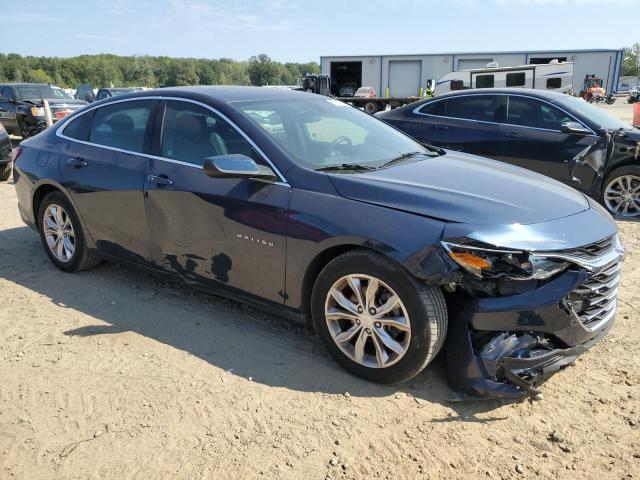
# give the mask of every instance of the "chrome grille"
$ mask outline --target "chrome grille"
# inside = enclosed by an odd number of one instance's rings
[[[602,240],[585,246],[563,251],[563,253],[585,259],[591,259],[599,257],[609,251],[614,245],[615,239],[615,235]]]
[[[588,279],[571,292],[567,300],[584,326],[590,330],[595,330],[612,319],[616,312],[617,298],[621,269],[621,255],[611,255],[616,245],[612,238],[605,250],[600,249],[600,256],[607,256],[611,259],[595,271],[589,273]],[[583,247],[583,252],[596,251],[599,245],[593,244],[594,246]]]

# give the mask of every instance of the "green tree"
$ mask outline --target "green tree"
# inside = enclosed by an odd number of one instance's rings
[[[180,86],[199,85],[199,78],[196,71],[194,63],[190,60],[186,59],[177,59],[171,65],[167,84],[173,86]]]
[[[621,75],[628,76],[640,76],[640,43],[635,43],[632,47],[623,49],[623,58]]]
[[[26,81],[34,83],[52,83],[51,77],[43,69],[40,68],[36,69],[32,69],[27,72]]]
[[[280,75],[279,64],[271,60],[269,56],[265,54],[259,54],[261,55],[251,57],[249,61],[248,72],[250,81],[252,85],[259,86],[279,84]]]

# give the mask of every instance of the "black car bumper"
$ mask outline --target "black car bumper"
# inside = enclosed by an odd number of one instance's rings
[[[447,341],[447,375],[450,386],[458,392],[469,395],[488,397],[513,399],[538,393],[537,387],[557,372],[570,365],[583,353],[603,338],[614,323],[615,304],[607,318],[593,329],[585,326],[579,317],[567,307],[566,298],[588,278],[584,271],[568,271],[540,288],[524,294],[503,297],[475,298],[459,295],[451,298],[450,320]],[[514,341],[526,334],[531,341],[528,347],[513,351],[505,350],[503,355],[497,354],[494,362],[488,362],[483,356],[483,347],[502,334],[505,342],[509,334]]]

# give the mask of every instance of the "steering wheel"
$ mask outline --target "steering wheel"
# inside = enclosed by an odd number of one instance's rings
[[[343,144],[350,146],[354,145],[353,144],[350,138],[345,136],[340,136],[338,137],[332,141],[331,146],[331,150],[335,150],[338,145]]]

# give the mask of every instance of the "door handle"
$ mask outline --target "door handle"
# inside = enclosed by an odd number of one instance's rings
[[[163,185],[168,186],[173,185],[173,184],[172,180],[171,180],[165,176],[148,175],[148,181],[154,183],[158,185]]]
[[[520,138],[521,136],[521,134],[516,132],[509,132],[505,134],[506,137],[513,138]]]
[[[68,158],[67,160],[67,164],[76,168],[82,168],[87,166],[88,165],[86,161],[85,161],[81,158],[75,157],[77,158]]]
[[[449,127],[447,125],[443,125],[437,124],[439,125],[435,125],[435,128],[439,130],[447,130]]]

